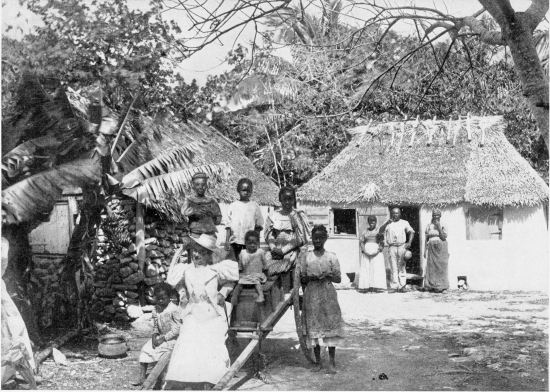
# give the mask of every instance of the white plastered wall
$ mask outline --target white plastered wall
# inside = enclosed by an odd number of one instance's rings
[[[502,240],[466,240],[466,220],[463,206],[443,208],[441,221],[448,231],[448,244],[450,256],[449,263],[449,280],[451,289],[457,288],[457,276],[466,275],[471,290],[548,290],[548,263],[549,249],[548,230],[544,211],[542,206],[517,208],[511,207],[504,208],[502,232]],[[431,208],[422,207],[420,213],[422,253],[425,241],[424,231],[431,218]]]

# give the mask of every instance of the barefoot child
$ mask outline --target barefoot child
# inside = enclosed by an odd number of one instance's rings
[[[254,201],[249,201],[253,190],[253,185],[251,180],[247,178],[241,178],[237,184],[237,190],[240,199],[230,204],[226,229],[226,238],[225,247],[226,251],[230,251],[231,246],[235,255],[235,259],[239,261],[239,254],[245,247],[245,233],[250,230],[254,230],[259,233],[262,229],[264,222],[259,205]]]
[[[326,228],[322,225],[315,225],[312,231],[312,240],[314,249],[300,255],[299,268],[301,280],[304,290],[304,299],[303,303],[308,346],[313,347],[317,365],[313,371],[318,371],[322,370],[321,355],[321,346],[327,346],[329,353],[329,363],[327,367],[327,372],[332,374],[336,373],[335,366],[335,348],[341,341],[343,334],[343,322],[335,288],[332,283],[341,283],[341,273],[339,263],[335,254],[324,249],[324,245],[328,237]]]
[[[157,301],[153,314],[154,328],[152,338],[146,342],[142,349],[139,357],[140,369],[140,377],[138,382],[132,383],[135,385],[141,385],[145,380],[148,366],[154,367],[163,354],[172,350],[179,332],[179,307],[170,300],[177,297],[177,292],[168,284],[163,282],[156,285],[154,289],[154,294]]]
[[[245,251],[240,252],[239,259],[240,278],[236,287],[232,295],[232,302],[233,308],[237,303],[239,294],[242,289],[242,285],[254,285],[258,295],[256,302],[264,302],[264,297],[262,288],[262,284],[267,280],[266,276],[264,272],[267,268],[267,264],[266,253],[261,249],[259,249],[259,233],[252,230],[245,233]]]

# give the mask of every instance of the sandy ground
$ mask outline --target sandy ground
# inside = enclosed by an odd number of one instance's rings
[[[541,293],[511,292],[451,292],[447,294],[434,294],[418,292],[387,294],[360,294],[352,290],[339,290],[338,294],[345,323],[345,344],[336,350],[338,374],[313,373],[298,347],[292,312],[288,311],[262,346],[263,360],[266,366],[258,375],[239,387],[243,390],[548,390],[548,295]],[[114,360],[98,358],[96,354],[97,340],[90,338],[68,344],[60,351],[83,354],[82,358],[70,358],[67,366],[58,365],[50,359],[43,363],[41,389],[137,389],[129,384],[138,373],[137,360],[140,348],[147,336],[148,323],[142,323],[134,328],[122,331],[129,339],[129,354],[126,358]]]

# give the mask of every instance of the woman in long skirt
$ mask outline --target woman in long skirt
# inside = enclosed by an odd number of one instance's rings
[[[434,210],[432,214],[432,220],[426,229],[426,244],[424,256],[427,258],[426,271],[424,282],[424,286],[427,290],[441,293],[445,292],[449,289],[448,270],[449,253],[448,252],[447,233],[446,228],[442,226],[440,221],[441,217],[441,210]]]
[[[372,215],[367,217],[368,226],[361,236],[360,240],[361,252],[359,275],[357,288],[359,292],[365,293],[366,292],[381,291],[387,289],[386,280],[386,273],[383,252],[382,254],[383,247],[378,228],[376,227],[377,223],[377,217]]]
[[[164,389],[206,389],[216,384],[223,376],[229,368],[229,356],[225,344],[228,328],[228,322],[223,305],[226,294],[218,290],[223,282],[236,282],[239,277],[237,262],[226,260],[212,265],[212,255],[216,248],[216,237],[204,234],[197,238],[193,238],[193,264],[181,271],[182,276],[175,288],[183,294],[181,301],[185,306],[180,313],[182,322],[177,340],[174,347],[166,375],[166,383]]]
[[[304,301],[303,306],[308,346],[313,348],[317,364],[313,371],[318,371],[322,369],[321,358],[321,346],[328,347],[329,354],[328,373],[335,373],[335,348],[341,344],[343,333],[343,322],[335,288],[332,284],[341,282],[341,273],[339,263],[334,253],[324,250],[324,245],[328,236],[325,226],[317,225],[312,232],[313,249],[301,255],[298,267],[304,290]]]

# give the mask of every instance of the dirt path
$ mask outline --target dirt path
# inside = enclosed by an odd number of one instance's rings
[[[258,378],[246,382],[240,389],[247,390],[548,390],[548,298],[546,294],[517,292],[492,293],[484,292],[453,292],[443,295],[414,292],[403,294],[360,294],[350,290],[337,291],[346,325],[345,345],[337,350],[338,373],[334,375],[312,373],[297,344],[291,311],[282,319],[263,346],[267,366]],[[129,385],[137,372],[137,357],[146,335],[138,330],[125,331],[129,336],[131,350],[127,358],[116,360],[101,360],[95,356],[95,341],[82,341],[66,348],[88,354],[83,360],[74,359],[67,367],[58,366],[51,361],[45,363],[42,369],[43,378],[42,389],[135,389]],[[383,372],[388,380],[378,379]]]

